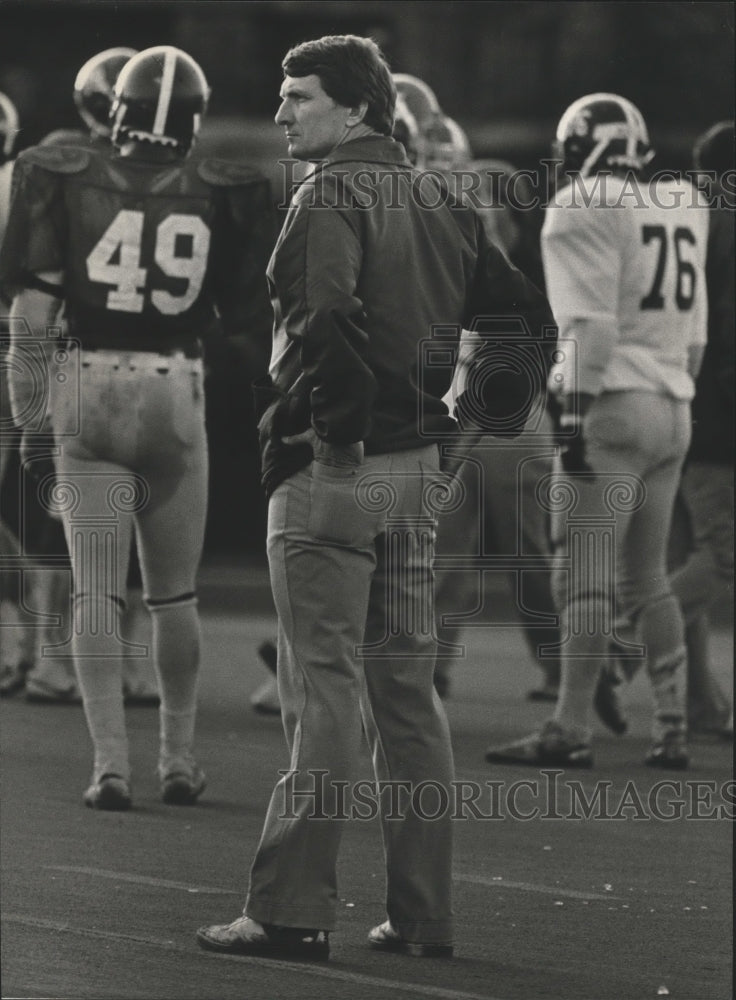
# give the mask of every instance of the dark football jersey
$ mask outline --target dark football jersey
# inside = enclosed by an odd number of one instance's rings
[[[6,236],[0,255],[0,281],[7,294],[28,286],[33,273],[63,271],[64,297],[70,336],[80,339],[82,346],[156,351],[190,347],[211,324],[217,311],[225,334],[268,334],[272,320],[264,271],[273,246],[274,216],[269,181],[249,167],[226,161],[208,160],[165,163],[117,155],[87,147],[41,146],[23,152],[16,162],[13,199]]]

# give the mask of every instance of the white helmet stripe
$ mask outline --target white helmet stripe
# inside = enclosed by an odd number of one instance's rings
[[[632,159],[636,156],[637,148],[637,142],[640,134],[639,129],[639,123],[629,102],[624,100],[618,99],[618,103],[624,114],[628,126],[627,145],[627,156]]]
[[[2,146],[2,151],[6,157],[10,157],[19,127],[18,116],[14,105],[10,99],[4,94],[0,92],[0,113],[5,119],[3,126],[4,130],[4,140]]]
[[[165,51],[163,73],[156,113],[151,134],[158,136],[164,135],[173,88],[177,57],[174,49],[170,48]]]

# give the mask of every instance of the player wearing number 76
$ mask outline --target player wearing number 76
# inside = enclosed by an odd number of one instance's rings
[[[673,504],[690,438],[690,402],[706,338],[707,306],[704,269],[709,213],[704,199],[691,184],[670,174],[645,180],[644,171],[653,156],[643,115],[627,99],[607,93],[581,97],[560,118],[555,150],[567,179],[548,208],[541,237],[547,289],[563,345],[549,383],[558,400],[562,474],[557,484],[557,500],[568,498],[565,526],[556,539],[560,556],[552,581],[562,618],[561,685],[554,717],[537,733],[508,746],[489,748],[486,759],[547,765],[591,766],[591,709],[599,673],[606,665],[617,622],[624,620],[633,628],[632,654],[643,649],[654,698],[652,746],[645,761],[649,766],[682,769],[688,765],[685,725],[686,657],[682,616],[667,579],[666,552]]]
[[[119,620],[124,595],[131,536],[135,532],[146,598],[153,620],[153,654],[161,696],[158,770],[164,802],[192,804],[204,789],[204,776],[193,755],[199,651],[196,579],[204,535],[208,480],[201,341],[218,313],[225,335],[268,347],[272,316],[264,274],[274,239],[273,205],[268,180],[245,165],[209,159],[187,159],[210,95],[205,76],[195,61],[178,49],[164,45],[141,52],[127,63],[117,79],[111,117],[115,155],[61,145],[27,149],[17,160],[10,218],[0,257],[0,285],[12,299],[11,400],[15,422],[27,437],[52,430],[56,445],[56,482],[43,498],[61,513],[72,563],[74,590],[72,649],[94,752],[92,782],[84,797],[88,806],[122,810],[131,806],[129,757],[122,696]],[[64,303],[70,340],[63,344],[48,335]]]

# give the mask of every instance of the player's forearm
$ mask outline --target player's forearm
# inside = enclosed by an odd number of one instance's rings
[[[8,371],[8,385],[12,416],[16,426],[23,427],[31,420],[37,423],[39,411],[46,403],[48,396],[48,374],[50,357],[55,344],[48,336],[48,331],[57,318],[61,307],[60,299],[34,288],[28,288],[17,294],[13,300],[10,313],[10,336],[11,344],[7,359]],[[41,275],[43,280],[60,285],[60,275]]]

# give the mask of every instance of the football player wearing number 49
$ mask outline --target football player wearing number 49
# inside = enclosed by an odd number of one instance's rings
[[[560,119],[555,151],[569,180],[549,206],[541,238],[548,296],[560,329],[560,344],[574,342],[577,351],[562,349],[559,365],[551,372],[550,387],[560,401],[561,472],[558,493],[574,502],[565,536],[557,531],[567,559],[558,563],[552,578],[562,622],[561,686],[555,713],[539,732],[510,745],[488,749],[489,761],[591,767],[591,710],[599,673],[608,658],[613,622],[626,619],[643,647],[654,699],[652,746],[645,761],[649,766],[683,770],[688,764],[685,711],[687,665],[682,616],[668,580],[666,554],[673,505],[691,433],[690,404],[706,338],[707,306],[704,270],[709,211],[702,196],[684,179],[643,179],[643,170],[653,155],[642,114],[627,100],[612,94],[595,94],[577,100]]]
[[[275,232],[269,181],[247,166],[208,159],[187,160],[210,94],[202,69],[185,52],[163,45],[140,53],[127,63],[117,80],[111,114],[116,155],[69,147],[37,147],[22,153],[17,162],[16,188],[0,262],[0,283],[12,298],[11,401],[15,423],[31,432],[41,392],[49,396],[48,420],[58,447],[56,492],[72,562],[74,592],[73,649],[94,755],[92,782],[84,796],[87,806],[123,810],[131,805],[129,757],[121,687],[120,617],[133,530],[136,538],[146,598],[153,620],[153,655],[161,696],[158,772],[164,802],[191,805],[202,792],[206,780],[193,755],[199,651],[196,579],[205,528],[208,462],[204,415],[201,337],[211,325],[216,308],[226,335],[269,343],[272,314],[264,275]],[[46,337],[64,302],[70,340],[66,347]],[[46,385],[39,385],[38,350],[47,354]]]

